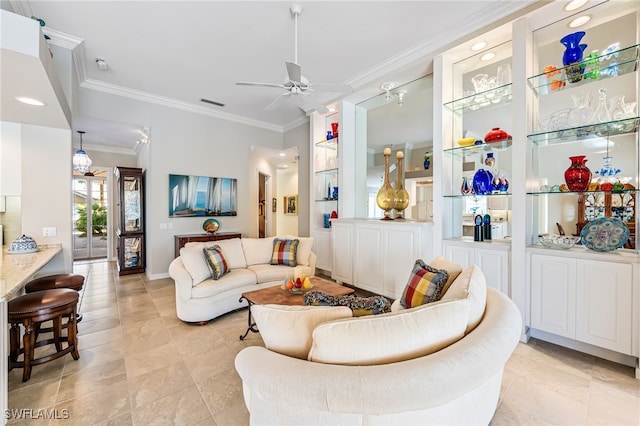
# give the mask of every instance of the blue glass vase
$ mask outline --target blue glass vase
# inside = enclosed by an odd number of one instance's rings
[[[474,193],[478,195],[482,195],[491,194],[493,189],[492,183],[493,179],[493,175],[490,171],[483,169],[479,169],[475,172],[472,183]]]
[[[574,63],[582,61],[583,57],[583,53],[587,46],[587,44],[580,44],[581,39],[587,34],[583,31],[579,31],[574,33],[569,34],[563,37],[560,41],[565,47],[565,50],[563,54],[562,60],[564,67]]]

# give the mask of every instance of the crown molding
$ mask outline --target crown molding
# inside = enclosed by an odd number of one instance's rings
[[[115,154],[133,155],[137,155],[136,149],[132,149],[120,148],[111,146],[97,145],[83,143],[83,148],[91,158],[90,152],[101,152]],[[79,144],[78,147],[74,147],[74,152],[79,148]]]
[[[141,91],[107,83],[97,80],[91,79],[87,79],[79,86],[89,89],[150,103],[177,109],[188,112],[199,114],[261,128],[274,131],[283,132],[283,127],[269,123],[223,112],[213,111],[205,107]]]
[[[33,14],[32,9],[29,2],[25,0],[10,0],[9,3],[14,13],[30,18]]]
[[[283,132],[286,132],[300,126],[309,122],[310,121],[309,116],[305,116],[291,122],[282,127]]]

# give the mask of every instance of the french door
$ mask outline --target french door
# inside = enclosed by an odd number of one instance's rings
[[[99,176],[74,176],[72,185],[73,199],[73,256],[74,260],[107,258],[108,252],[109,218],[108,211],[109,195],[107,178]]]

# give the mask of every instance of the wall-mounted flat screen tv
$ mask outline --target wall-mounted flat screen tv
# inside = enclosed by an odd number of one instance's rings
[[[214,216],[237,216],[237,179],[233,178],[210,177],[186,175],[177,175],[169,174],[169,217]]]

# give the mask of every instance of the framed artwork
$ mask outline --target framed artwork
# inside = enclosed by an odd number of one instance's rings
[[[298,213],[298,197],[297,195],[294,195],[290,196],[284,196],[284,211],[285,215],[297,215]]]
[[[214,216],[237,216],[237,179],[231,178],[210,177],[186,175],[175,175],[169,174],[169,217]]]
[[[272,211],[273,213],[277,212],[277,200],[276,198],[272,198]]]

